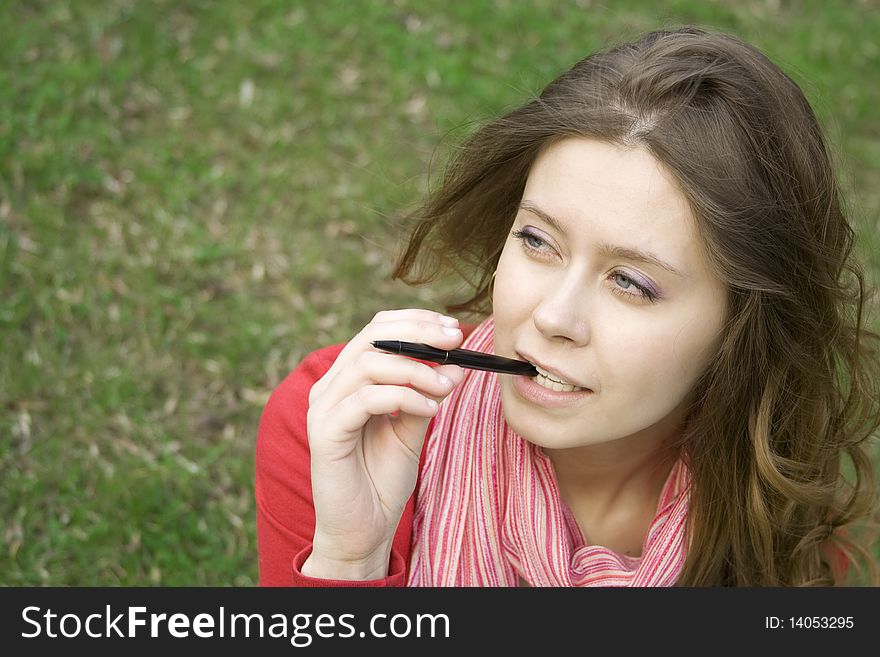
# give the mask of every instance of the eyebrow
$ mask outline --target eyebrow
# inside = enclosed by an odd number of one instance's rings
[[[650,252],[618,245],[606,244],[599,245],[599,250],[603,255],[654,265],[682,277],[687,277],[687,275]],[[528,201],[520,202],[519,208],[535,215],[561,233],[566,233],[565,229],[559,221],[541,209],[533,203]]]

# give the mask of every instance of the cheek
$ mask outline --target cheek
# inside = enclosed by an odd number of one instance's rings
[[[627,350],[624,344],[618,345],[621,355],[620,370],[629,373],[634,386],[665,395],[680,396],[689,391],[713,354],[713,335],[704,324],[704,320],[695,319],[684,323],[680,321],[667,327],[655,327],[654,331],[641,331]]]
[[[618,317],[616,321],[601,325],[601,329],[594,324],[593,339],[596,354],[607,385],[617,390],[624,390],[632,394],[655,395],[659,393],[664,396],[688,389],[701,364],[697,362],[696,346],[681,324],[671,325],[656,319],[652,320],[626,321]]]
[[[692,379],[696,379],[714,357],[718,350],[721,331],[722,318],[719,313],[713,322],[711,309],[695,316],[682,327],[673,343],[673,348],[680,373],[684,376],[688,376]]]
[[[514,320],[529,312],[542,299],[541,281],[531,274],[528,267],[516,264],[516,254],[510,251],[515,247],[507,246],[502,253],[498,266],[493,287],[494,312],[497,321],[507,319]]]
[[[664,347],[666,340],[664,333],[650,330],[641,321],[617,321],[602,324],[601,328],[594,323],[592,338],[601,367],[607,379],[611,378],[616,385],[625,384],[628,389],[638,389],[655,386],[653,381],[669,371],[669,352]]]

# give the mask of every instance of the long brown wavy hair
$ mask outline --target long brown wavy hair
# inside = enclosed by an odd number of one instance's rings
[[[688,424],[676,447],[694,475],[689,521],[690,548],[679,586],[775,586],[844,584],[841,558],[853,580],[879,582],[873,549],[877,517],[872,452],[880,420],[880,356],[875,345],[880,337],[868,329],[863,311],[867,298],[862,268],[853,256],[854,231],[846,215],[821,127],[798,85],[754,47],[733,36],[691,27],[650,32],[638,40],[588,56],[549,84],[538,97],[475,131],[451,156],[441,183],[409,217],[412,227],[391,277],[419,285],[454,272],[473,287],[466,301],[446,306],[448,312],[469,312],[483,317],[491,311],[487,290],[522,195],[530,167],[543,148],[564,137],[577,136],[646,149],[672,173],[692,208],[709,261],[728,289],[728,317],[719,351],[696,384]]]

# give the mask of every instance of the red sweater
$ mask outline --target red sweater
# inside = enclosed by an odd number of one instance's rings
[[[410,561],[412,525],[416,493],[412,495],[406,505],[393,542],[388,576],[383,579],[367,581],[329,580],[308,577],[301,573],[301,568],[311,552],[315,523],[310,476],[310,456],[307,432],[308,395],[313,384],[327,372],[345,345],[339,344],[313,351],[274,390],[263,411],[258,431],[256,450],[255,492],[260,586],[405,586]],[[476,325],[461,325],[466,338]]]

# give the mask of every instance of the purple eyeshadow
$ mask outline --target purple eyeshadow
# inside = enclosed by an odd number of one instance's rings
[[[650,292],[655,296],[660,296],[659,292],[650,282],[634,273],[627,272],[624,274],[633,281],[644,288]]]

